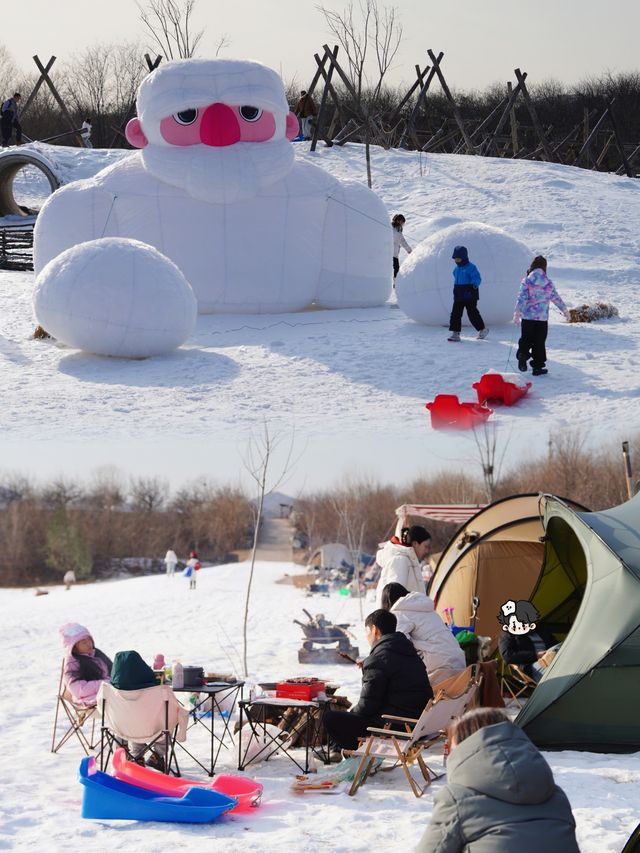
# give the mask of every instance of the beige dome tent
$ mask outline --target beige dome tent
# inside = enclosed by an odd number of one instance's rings
[[[445,618],[444,610],[452,607],[455,624],[461,626],[472,626],[479,635],[492,637],[491,652],[496,651],[499,635],[497,616],[501,604],[508,599],[528,599],[534,590],[540,574],[544,553],[544,530],[542,520],[546,497],[536,493],[511,496],[494,502],[479,511],[461,526],[441,554],[429,587],[429,593],[435,603],[437,612]],[[579,510],[584,508],[565,499],[566,504]],[[475,612],[473,602],[475,597],[479,603]]]

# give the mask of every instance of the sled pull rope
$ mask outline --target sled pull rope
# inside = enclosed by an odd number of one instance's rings
[[[339,199],[335,197],[330,194],[328,194],[326,199],[330,199],[346,208],[347,208],[376,223],[386,228],[389,227],[390,222],[385,221],[383,224],[380,220],[365,213],[361,210],[350,205]]]
[[[112,200],[111,205],[108,212],[103,228],[100,238],[104,237],[105,232],[112,212],[115,202],[118,196],[114,194]]]

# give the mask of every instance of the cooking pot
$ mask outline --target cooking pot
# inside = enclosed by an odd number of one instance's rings
[[[204,667],[188,666],[183,666],[184,683],[184,687],[201,687],[204,683]]]

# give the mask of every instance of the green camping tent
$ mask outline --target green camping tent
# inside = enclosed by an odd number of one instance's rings
[[[540,577],[530,599],[540,611],[540,620],[564,641],[561,649],[516,720],[535,744],[546,749],[576,749],[603,752],[630,752],[640,749],[640,494],[624,504],[602,512],[577,512],[556,498],[548,497],[545,502],[545,555]]]

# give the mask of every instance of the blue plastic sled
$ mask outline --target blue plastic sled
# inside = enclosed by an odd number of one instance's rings
[[[197,823],[211,822],[237,806],[237,800],[210,789],[191,787],[183,797],[166,797],[121,781],[97,769],[94,757],[86,757],[80,763],[78,778],[84,789],[81,817],[90,819],[133,820]]]

